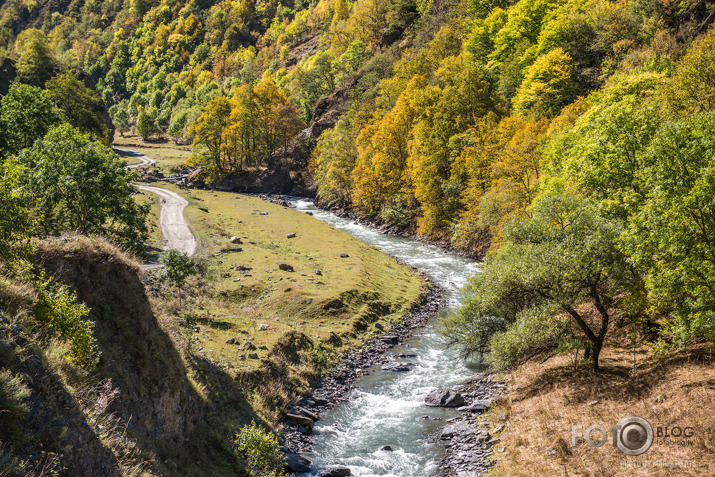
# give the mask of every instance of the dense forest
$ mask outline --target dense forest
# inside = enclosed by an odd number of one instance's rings
[[[653,352],[664,353],[697,340],[715,340],[715,34],[712,5],[700,0],[355,0],[239,0],[8,0],[0,5],[0,257],[11,271],[29,237],[55,235],[64,230],[103,235],[136,252],[142,252],[147,210],[131,200],[133,177],[108,148],[113,135],[134,131],[146,140],[166,139],[194,147],[188,164],[207,185],[238,174],[286,167],[310,183],[319,204],[450,246],[484,260],[483,271],[469,283],[465,307],[443,320],[443,333],[470,353],[485,353],[497,368],[509,368],[535,357],[577,350],[598,371],[600,352],[615,328],[627,326],[650,341]]]

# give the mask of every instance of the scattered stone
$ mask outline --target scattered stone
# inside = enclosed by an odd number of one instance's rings
[[[472,404],[468,406],[468,410],[471,412],[486,412],[491,405],[491,400],[477,400],[472,403]]]
[[[263,216],[268,215],[268,212],[259,212],[261,213],[259,214]]]
[[[285,289],[284,288],[284,292],[289,292],[293,290],[291,289],[293,288],[289,287]]]
[[[498,451],[498,452],[502,453],[505,452],[506,448],[507,447],[503,446],[499,448]]]
[[[316,274],[314,275],[322,276],[322,274],[321,270],[317,269],[316,269],[314,273]]]
[[[260,324],[258,330],[259,331],[265,331],[269,329],[269,325],[267,324]]]
[[[287,239],[295,238],[296,237],[296,233],[288,233],[286,236]]]
[[[313,216],[313,212],[309,211],[306,211],[305,213],[310,216]]]
[[[599,400],[595,400],[588,403],[589,406],[593,406],[599,404],[600,402]]]
[[[504,413],[500,413],[497,415],[497,419],[500,421],[506,421],[507,419],[507,415]]]
[[[307,473],[311,471],[310,467],[311,461],[300,455],[295,453],[289,453],[284,455],[285,469],[287,472],[302,473]]]
[[[428,407],[458,407],[464,405],[464,398],[460,393],[448,388],[439,388],[430,392],[425,398],[425,402]]]
[[[230,242],[234,244],[242,244],[241,238],[237,236],[233,236],[230,238]]]
[[[456,423],[445,426],[441,432],[440,439],[445,440],[451,439],[456,436],[467,435],[473,432],[473,428],[467,421],[461,421]]]
[[[373,326],[375,326],[375,329],[379,330],[383,330],[384,328],[384,327],[381,323],[377,323]]]
[[[193,328],[194,332],[198,332],[200,331],[200,327],[198,326],[194,326]]]
[[[492,434],[496,434],[500,432],[504,429],[504,424],[500,424],[490,433]]]
[[[340,256],[340,258],[348,258],[349,256],[349,255],[345,253],[341,253]]]
[[[557,452],[555,448],[551,447],[548,447],[545,453],[548,456],[552,456],[556,454]]]
[[[252,270],[252,269],[253,268],[242,265],[235,265],[233,268],[235,271],[244,272]]]
[[[279,269],[284,271],[293,272],[294,270],[293,266],[285,263],[281,263],[280,265],[279,263]]]
[[[246,356],[250,359],[259,359],[257,353],[250,353]]]
[[[268,348],[266,345],[262,345],[257,348],[261,350],[266,350],[267,352]]]
[[[256,347],[252,342],[248,341],[245,344],[244,342],[243,349],[246,350],[251,351],[256,349]]]
[[[228,339],[224,342],[227,344],[234,344],[236,340],[234,337],[232,337]]]

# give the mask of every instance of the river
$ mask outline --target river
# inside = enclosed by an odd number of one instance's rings
[[[314,429],[314,453],[308,457],[317,469],[336,464],[348,466],[355,476],[427,477],[437,475],[441,448],[427,439],[429,433],[444,425],[446,420],[457,415],[454,409],[426,408],[423,397],[433,388],[456,386],[474,375],[476,369],[468,367],[458,355],[458,351],[447,347],[435,329],[434,322],[421,329],[405,343],[392,349],[393,354],[405,353],[416,356],[412,358],[400,358],[401,362],[412,362],[416,366],[408,372],[388,372],[376,367],[372,368],[370,374],[357,381],[348,401],[323,414]],[[470,276],[479,271],[478,262],[443,251],[438,247],[402,237],[385,234],[318,208],[310,200],[294,199],[291,204],[298,210],[312,213],[314,217],[348,233],[428,275],[433,282],[446,290],[449,308],[460,304],[460,291]],[[392,446],[395,451],[380,451],[381,446]]]

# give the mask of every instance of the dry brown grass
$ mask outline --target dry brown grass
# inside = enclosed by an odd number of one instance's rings
[[[492,473],[498,476],[627,476],[634,475],[663,476],[700,476],[715,475],[715,373],[713,350],[711,346],[697,345],[666,359],[650,358],[646,349],[637,349],[637,370],[633,375],[633,350],[623,346],[604,348],[602,356],[602,371],[595,375],[582,367],[575,368],[570,357],[562,356],[543,363],[531,362],[522,366],[512,374],[508,395],[490,416],[492,428],[499,424],[498,414],[507,414],[508,423],[495,450],[505,445],[504,453],[495,452],[497,462]],[[692,426],[695,432],[688,447],[659,445],[657,436],[649,451],[638,457],[627,456],[611,445],[611,434],[606,444],[598,448],[590,448],[581,438],[575,448],[571,444],[571,425],[581,424],[585,429],[594,424],[600,424],[607,428],[629,414],[645,417],[655,427]],[[643,468],[627,467],[645,461],[661,461],[660,465]],[[690,467],[672,467],[667,463],[682,463]],[[597,441],[600,432],[594,431],[592,438]]]

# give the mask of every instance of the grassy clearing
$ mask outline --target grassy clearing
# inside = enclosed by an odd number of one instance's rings
[[[248,370],[257,367],[276,342],[287,332],[299,331],[314,339],[350,345],[358,339],[356,331],[376,331],[375,322],[384,325],[407,311],[423,291],[424,282],[411,270],[349,235],[305,214],[252,197],[230,193],[199,190],[181,190],[168,183],[161,186],[178,191],[190,201],[185,213],[200,244],[197,258],[206,268],[205,278],[194,282],[193,301],[179,315],[189,324],[207,324],[194,337],[194,348],[229,367]],[[241,358],[247,354],[242,345],[250,339],[257,348],[258,360]],[[289,264],[295,271],[282,271],[279,264]],[[229,239],[235,235],[241,239],[241,244],[232,244]],[[241,342],[239,346],[225,343],[231,337]],[[268,330],[258,331],[260,324],[268,324]],[[158,201],[147,195],[143,200]],[[296,238],[285,238],[295,232]]]
[[[623,476],[638,475],[661,476],[695,476],[714,475],[715,468],[715,370],[712,350],[704,345],[693,347],[671,358],[658,360],[650,357],[646,348],[636,349],[636,373],[632,375],[633,365],[633,351],[625,341],[619,345],[604,348],[602,361],[603,371],[595,375],[584,369],[576,369],[567,355],[552,359],[543,364],[536,362],[526,364],[513,373],[508,396],[491,416],[492,429],[500,423],[496,417],[501,413],[507,413],[508,425],[500,435],[501,441],[496,447],[506,446],[505,453],[495,453],[498,463],[491,474],[499,476],[559,475],[564,476]],[[582,424],[584,430],[595,423],[607,428],[628,415],[643,416],[654,427],[692,426],[695,432],[688,446],[670,446],[659,444],[658,437],[646,453],[636,457],[627,456],[611,445],[611,430],[608,442],[601,447],[591,448],[580,438],[576,447],[571,446],[571,425]],[[631,467],[641,461],[662,461],[661,465],[648,468]],[[687,463],[686,467],[668,466],[668,462]],[[599,440],[600,432],[593,431],[592,440]]]
[[[157,163],[150,168],[159,170],[166,175],[182,169],[185,162],[192,154],[192,150],[190,145],[177,145],[172,142],[146,142],[139,136],[129,135],[122,137],[117,133],[112,144],[114,146],[132,149],[145,155],[157,161]],[[135,158],[126,155],[125,159],[131,164],[141,162]]]
[[[285,402],[305,390],[318,371],[347,349],[361,344],[365,337],[389,330],[391,322],[404,315],[424,291],[425,283],[410,267],[399,264],[376,249],[304,213],[265,202],[255,197],[206,190],[182,190],[170,184],[160,183],[162,187],[180,192],[190,203],[184,212],[200,245],[196,257],[204,272],[189,281],[184,291],[187,298],[182,309],[178,307],[177,291],[156,283],[158,294],[152,301],[154,310],[174,323],[175,330],[182,334],[190,354],[211,363],[225,373],[245,382],[253,389],[251,399],[255,407],[274,421]],[[149,193],[138,198],[152,203],[152,221],[158,218],[158,199]],[[294,271],[281,270],[280,264],[290,265]],[[233,236],[240,238],[240,243],[230,243]],[[153,245],[160,248],[158,239]],[[260,332],[261,325],[269,326]]]

